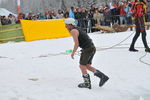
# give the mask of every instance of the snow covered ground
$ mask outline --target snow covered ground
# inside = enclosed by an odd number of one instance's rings
[[[69,56],[71,55],[64,53],[69,49],[73,49],[73,41],[71,37],[59,39],[53,39],[28,42],[12,43],[0,44],[0,96],[0,100],[139,100],[140,96],[145,98],[141,100],[150,100],[150,66],[148,65],[150,62],[150,55],[148,52],[146,56],[140,36],[135,45],[140,52],[129,52],[128,49],[130,44],[133,37],[133,32],[129,31],[120,33],[108,34],[90,33],[89,35],[93,40],[97,48],[97,52],[93,60],[93,66],[97,68],[109,76],[111,78],[101,89],[98,85],[99,79],[93,75],[93,73],[89,72],[91,77],[92,85],[92,89],[81,89],[77,87],[78,83],[83,82],[81,75],[78,65],[79,56],[77,54],[74,60]],[[147,38],[149,44],[150,42],[150,31],[147,31]],[[143,62],[148,63],[147,65],[139,61],[140,57]],[[125,40],[128,36],[129,38]],[[145,56],[141,58],[144,54]]]

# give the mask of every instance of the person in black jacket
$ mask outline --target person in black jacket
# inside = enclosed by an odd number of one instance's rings
[[[95,68],[91,66],[92,62],[92,60],[96,51],[96,49],[92,41],[92,40],[84,30],[83,32],[83,29],[76,27],[75,26],[75,20],[72,18],[67,18],[69,19],[65,19],[65,21],[66,27],[72,36],[74,41],[74,45],[73,52],[71,54],[72,59],[74,59],[75,52],[77,51],[78,47],[82,48],[82,51],[80,59],[80,67],[84,81],[84,82],[79,84],[78,87],[81,88],[87,88],[91,89],[91,85],[90,76],[87,71],[88,70],[93,72],[95,76],[99,77],[100,79],[99,87],[100,85],[100,87],[104,85],[105,82],[109,79],[106,75]]]
[[[135,36],[133,38],[132,42],[130,46],[129,51],[136,52],[138,52],[138,50],[134,48],[135,43],[138,38],[141,32],[142,34],[142,39],[145,49],[146,52],[150,52],[150,49],[147,43],[146,36],[145,23],[144,25],[145,10],[146,10],[145,5],[143,0],[139,0],[141,1],[136,1],[134,5],[133,6],[133,14],[135,17],[136,32]]]

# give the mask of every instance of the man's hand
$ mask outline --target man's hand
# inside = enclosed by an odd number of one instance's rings
[[[74,56],[75,52],[72,52],[71,54],[71,58],[74,59]]]
[[[77,29],[73,29],[71,30],[71,34],[72,36],[74,41],[74,45],[73,52],[71,54],[71,58],[74,59],[75,52],[77,51],[79,44],[78,38],[79,34],[79,31]]]

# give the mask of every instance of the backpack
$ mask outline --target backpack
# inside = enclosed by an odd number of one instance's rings
[[[133,15],[136,16],[140,17],[145,15],[145,4],[142,2],[136,2],[133,7]]]

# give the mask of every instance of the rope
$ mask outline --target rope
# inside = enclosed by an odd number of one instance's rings
[[[127,37],[118,43],[110,47],[105,48],[101,48],[99,50],[97,46],[97,52],[98,51],[102,51],[110,49],[119,49],[124,48],[122,49],[127,48],[129,47],[117,47],[115,46],[124,45],[120,43],[123,43],[125,41],[134,34],[134,32]],[[51,54],[41,55],[37,57],[31,57],[34,58],[42,58],[52,56],[66,55],[67,55],[71,53],[61,52],[59,53]],[[149,66],[150,66],[150,64],[143,61],[142,59],[145,57],[146,57],[147,53],[147,51],[143,56],[139,58],[139,60],[140,62]],[[81,52],[82,51],[78,51],[74,54],[80,56]],[[0,58],[7,58],[9,57],[6,57],[0,56]],[[141,47],[136,47],[139,48],[143,48]],[[11,58],[11,59],[12,59],[13,58]],[[10,59],[10,58],[9,58],[9,59]]]
[[[110,49],[126,49],[130,47],[125,46],[127,47],[114,47]],[[135,47],[138,48],[145,48],[143,47]],[[98,48],[103,50],[105,48]],[[119,46],[121,46],[120,44]]]
[[[134,33],[134,32],[127,37],[118,43],[110,47],[98,49],[100,48],[97,47],[97,51],[102,51],[110,49],[112,49],[117,46],[119,45],[131,37]]]
[[[15,58],[4,57],[6,56],[0,56],[0,60],[1,58],[5,58],[13,60]]]
[[[129,48],[127,47],[117,47],[115,46],[124,45],[120,43],[122,43],[131,37],[134,33],[134,32],[127,37],[118,43],[110,47],[104,48],[100,48],[100,50],[97,46],[97,51],[102,51],[110,49],[116,49],[125,48]],[[41,55],[37,57],[32,57],[35,58],[41,58],[51,56],[65,55],[71,54],[69,53],[62,52],[60,53],[53,54]],[[149,66],[150,66],[150,64],[143,61],[142,60],[145,56],[146,58],[147,53],[147,51],[143,56],[139,58],[139,60],[140,62]],[[82,51],[77,51],[75,55],[76,55],[80,56],[81,52]],[[144,48],[142,47],[136,47],[139,48]]]
[[[64,55],[68,55],[72,53],[61,52],[59,53],[54,53],[56,54],[52,53],[54,54],[50,53],[52,54],[48,53],[50,54],[41,55],[36,57],[31,57],[34,58],[43,58],[51,56],[55,56]],[[80,56],[81,52],[80,54],[81,51],[78,51],[74,54]]]
[[[139,58],[139,61],[144,64],[150,66],[150,64],[142,60],[144,58],[147,56],[147,51],[144,55]]]
[[[71,53],[61,52],[59,53],[51,54],[41,55],[37,57],[31,57],[34,58],[42,58],[52,56],[66,55],[70,54]],[[120,42],[112,46],[107,48],[103,48],[99,50],[96,51],[100,51],[114,48],[115,47],[118,45],[119,45],[123,42],[125,41],[130,37],[131,37],[132,34],[134,34],[134,32],[131,34],[123,40]],[[81,55],[81,51],[78,51],[74,54],[80,56]]]
[[[43,58],[51,56],[55,56],[64,55],[69,55],[71,53],[61,52],[59,53],[54,53],[56,54],[52,53],[54,54],[50,53],[52,54],[48,53],[50,54],[41,55],[36,57],[31,57],[34,58]]]
[[[0,56],[0,58],[7,58],[9,57]]]
[[[55,56],[62,55],[62,53],[57,53],[55,54],[48,54],[42,55],[35,57],[31,57],[34,58],[42,58],[51,56]]]
[[[101,48],[96,51],[102,51],[110,49],[121,48],[128,48],[126,47],[115,47],[121,45],[121,43],[122,43],[128,39],[128,38],[132,36],[133,33],[134,35],[134,32],[131,34],[123,40],[116,44],[110,47],[106,48]],[[146,58],[147,53],[147,51],[143,56],[139,58],[139,61],[144,64],[150,66],[150,64],[146,62],[145,62],[142,60],[145,56]],[[143,47],[139,47],[137,48],[141,48]]]

